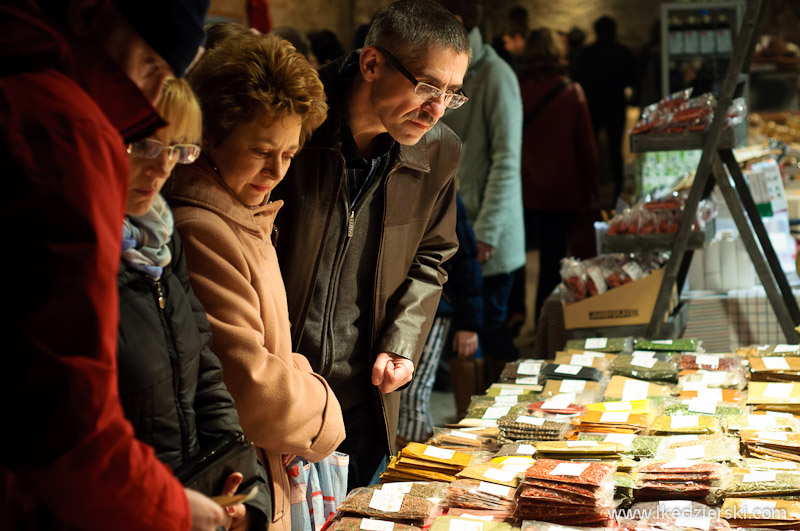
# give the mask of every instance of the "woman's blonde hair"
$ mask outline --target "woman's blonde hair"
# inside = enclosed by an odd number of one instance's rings
[[[157,113],[169,124],[164,128],[176,138],[180,138],[185,143],[200,144],[202,137],[202,115],[199,103],[189,83],[185,79],[169,78],[165,81],[162,90],[162,95],[156,107]]]
[[[205,55],[187,77],[198,96],[205,124],[203,135],[204,147],[218,147],[230,134],[234,128],[252,122],[260,112],[266,113],[267,119],[272,122],[293,114],[301,118],[301,147],[313,130],[323,123],[327,115],[324,89],[317,73],[304,57],[287,41],[274,35],[254,35],[250,38],[226,39]]]
[[[549,63],[553,65],[561,65],[564,60],[564,50],[561,42],[555,31],[549,28],[544,27],[532,30],[527,39],[524,52],[525,60],[529,63]]]

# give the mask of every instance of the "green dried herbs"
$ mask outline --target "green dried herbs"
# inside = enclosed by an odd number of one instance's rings
[[[574,339],[566,341],[566,349],[575,350],[581,350],[603,352],[612,353],[629,352],[633,351],[633,337],[618,337],[616,338],[598,338]]]
[[[667,352],[636,351],[631,354],[619,354],[610,367],[613,374],[650,381],[669,382],[674,383],[678,381],[678,374],[677,357],[675,353]]]
[[[702,412],[692,409],[693,405],[687,402],[676,402],[674,403],[665,404],[662,408],[662,414],[668,416],[674,416],[687,415],[700,413]],[[716,404],[716,406],[711,405],[714,409],[714,416],[744,415],[744,410],[740,407],[735,405],[721,404]],[[710,411],[701,411],[704,413],[710,413]]]
[[[669,340],[650,340],[642,338],[637,338],[635,344],[635,348],[639,350],[671,351],[688,352],[692,352],[696,351],[700,341],[694,338],[685,338]]]

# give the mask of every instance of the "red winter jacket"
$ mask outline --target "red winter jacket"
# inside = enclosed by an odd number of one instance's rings
[[[559,211],[577,211],[589,209],[593,198],[597,196],[598,178],[598,158],[590,115],[583,91],[579,84],[570,81],[541,111],[523,130],[522,165],[523,204],[528,209]],[[523,103],[523,116],[527,116],[547,94],[565,78],[557,72],[537,73],[523,70],[518,73]]]
[[[17,0],[0,5],[0,173],[2,177],[0,212],[4,248],[0,277],[4,279],[6,315],[0,327],[3,344],[3,379],[0,389],[3,424],[0,455],[0,529],[56,529],[173,530],[190,528],[190,514],[183,488],[148,446],[136,440],[119,404],[116,361],[118,310],[116,277],[120,258],[121,229],[126,201],[128,165],[122,133],[142,137],[162,123],[147,101],[125,74],[96,48],[82,48],[60,35],[31,4]]]

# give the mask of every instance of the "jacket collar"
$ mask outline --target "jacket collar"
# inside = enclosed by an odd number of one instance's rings
[[[168,198],[172,208],[187,205],[196,206],[213,212],[230,222],[239,226],[243,229],[264,239],[271,237],[275,217],[283,204],[282,199],[270,203],[268,195],[264,204],[254,207],[249,207],[241,203],[239,199],[222,180],[209,157],[203,155],[195,162],[189,166],[178,165],[164,188],[164,196]]]
[[[358,68],[358,57],[361,50],[357,50],[324,67],[320,71],[320,77],[324,84],[329,104],[329,116],[322,126],[316,130],[303,149],[325,148],[333,146],[341,151],[341,141],[340,134],[342,122],[345,118],[344,110],[348,84],[354,75],[359,75]],[[425,173],[430,173],[430,163],[428,153],[427,132],[415,146],[407,146],[396,143],[392,156],[392,164],[396,167],[403,166],[413,170]]]
[[[469,36],[472,53],[472,57],[469,66],[470,68],[479,63],[484,57],[486,53],[486,50],[482,36],[478,27],[476,26],[470,31]]]

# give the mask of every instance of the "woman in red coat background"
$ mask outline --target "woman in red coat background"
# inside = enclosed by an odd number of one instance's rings
[[[540,270],[536,301],[536,318],[538,319],[544,301],[560,281],[559,262],[568,252],[575,256],[585,258],[595,254],[591,210],[598,188],[598,158],[589,110],[584,93],[580,85],[569,78],[561,43],[554,31],[547,28],[532,30],[526,44],[525,61],[518,73],[524,109],[522,164],[523,201],[525,210],[527,250],[540,249]]]

